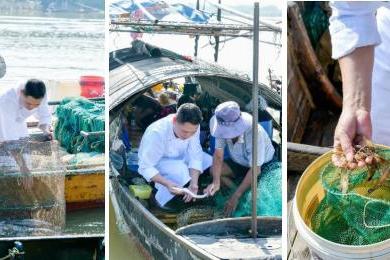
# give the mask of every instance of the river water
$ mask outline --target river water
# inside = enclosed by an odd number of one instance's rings
[[[57,81],[72,80],[77,82],[81,75],[95,75],[104,76],[105,71],[104,60],[104,14],[68,14],[64,13],[48,14],[36,12],[12,13],[6,13],[0,9],[0,55],[4,58],[7,65],[7,73],[0,81],[0,91],[13,86],[18,82],[30,78],[37,78],[46,81]],[[104,219],[105,213],[104,208],[67,213],[65,230],[61,230],[63,234],[104,234]],[[45,228],[44,224],[30,219],[12,223],[6,223],[0,219],[0,231],[6,229],[13,236],[19,236],[18,231],[25,234],[26,228]]]
[[[140,252],[136,245],[135,237],[129,233],[123,232],[125,231],[120,230],[116,222],[117,222],[116,216],[112,204],[110,199],[109,208],[109,238],[109,248],[110,246],[109,254],[109,258],[114,260],[118,259],[147,260]]]
[[[35,14],[36,16],[29,16],[26,14],[19,14],[19,16],[11,16],[5,15],[0,9],[0,53],[4,58],[7,65],[7,72],[4,78],[0,79],[0,88],[10,87],[20,80],[24,80],[30,78],[38,78],[46,81],[51,80],[78,80],[81,75],[97,75],[104,76],[104,17],[99,19],[86,17],[81,18],[74,14],[70,15],[61,14],[61,17],[55,17],[43,16],[46,14]]]

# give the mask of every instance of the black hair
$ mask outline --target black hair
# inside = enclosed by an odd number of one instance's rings
[[[193,96],[199,94],[198,85],[197,83],[184,83],[183,94],[186,95]]]
[[[188,95],[182,95],[177,102],[177,107],[179,107],[183,104],[187,103],[191,103],[195,104],[195,100]]]
[[[190,123],[194,125],[198,125],[201,123],[202,119],[202,114],[200,109],[197,105],[190,103],[186,103],[184,104],[183,104],[178,108],[176,118],[177,122],[181,123],[182,124],[186,123]]]
[[[31,79],[27,81],[23,89],[23,92],[25,96],[30,96],[36,99],[41,99],[45,96],[46,92],[46,87],[43,81],[36,79]]]

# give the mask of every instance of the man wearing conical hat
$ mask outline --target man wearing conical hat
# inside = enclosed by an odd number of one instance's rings
[[[208,186],[204,192],[213,195],[220,189],[221,180],[225,186],[231,186],[232,183],[229,177],[235,177],[244,176],[243,180],[230,198],[226,203],[224,209],[225,216],[230,216],[235,210],[239,200],[245,191],[251,186],[252,164],[252,116],[245,112],[241,112],[238,104],[232,100],[218,105],[213,116],[210,121],[210,134],[216,138],[215,143],[215,150],[213,158],[213,166],[212,170],[213,178],[213,183]],[[256,172],[260,173],[260,167],[264,164],[272,160],[275,152],[273,145],[265,130],[259,124],[258,131],[258,150],[257,167]],[[224,150],[226,146],[231,158],[224,161]]]

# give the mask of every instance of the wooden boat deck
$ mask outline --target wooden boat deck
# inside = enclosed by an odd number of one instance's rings
[[[225,236],[221,237],[215,236],[193,235],[187,235],[183,237],[197,245],[201,248],[215,256],[221,259],[241,259],[243,256],[243,252],[245,252],[245,257],[249,259],[266,259],[267,257],[276,258],[276,256],[281,256],[282,247],[280,237],[259,238],[255,240],[251,238],[237,238],[236,236],[228,237]]]
[[[306,243],[300,235],[296,228],[292,212],[293,200],[295,194],[295,190],[298,182],[301,175],[297,173],[293,173],[289,172],[288,181],[288,203],[287,205],[288,211],[287,215],[288,219],[288,226],[287,249],[288,251],[287,258],[289,260],[297,259],[302,260],[307,260],[312,259],[311,253]]]

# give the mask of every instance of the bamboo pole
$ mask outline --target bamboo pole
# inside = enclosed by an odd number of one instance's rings
[[[219,48],[220,39],[219,36],[215,36],[215,41],[216,41],[215,45],[215,49],[214,60],[216,62],[218,62]],[[220,22],[221,20],[221,10],[222,9],[218,8],[217,13],[217,21]],[[218,3],[221,4],[221,0],[218,0]]]
[[[254,9],[253,46],[253,81],[252,98],[253,106],[252,139],[252,224],[251,226],[252,236],[255,240],[257,237],[257,206],[256,202],[257,194],[257,177],[258,173],[257,171],[258,137],[258,103],[259,89],[258,87],[259,53],[259,4],[257,1],[254,5]]]

